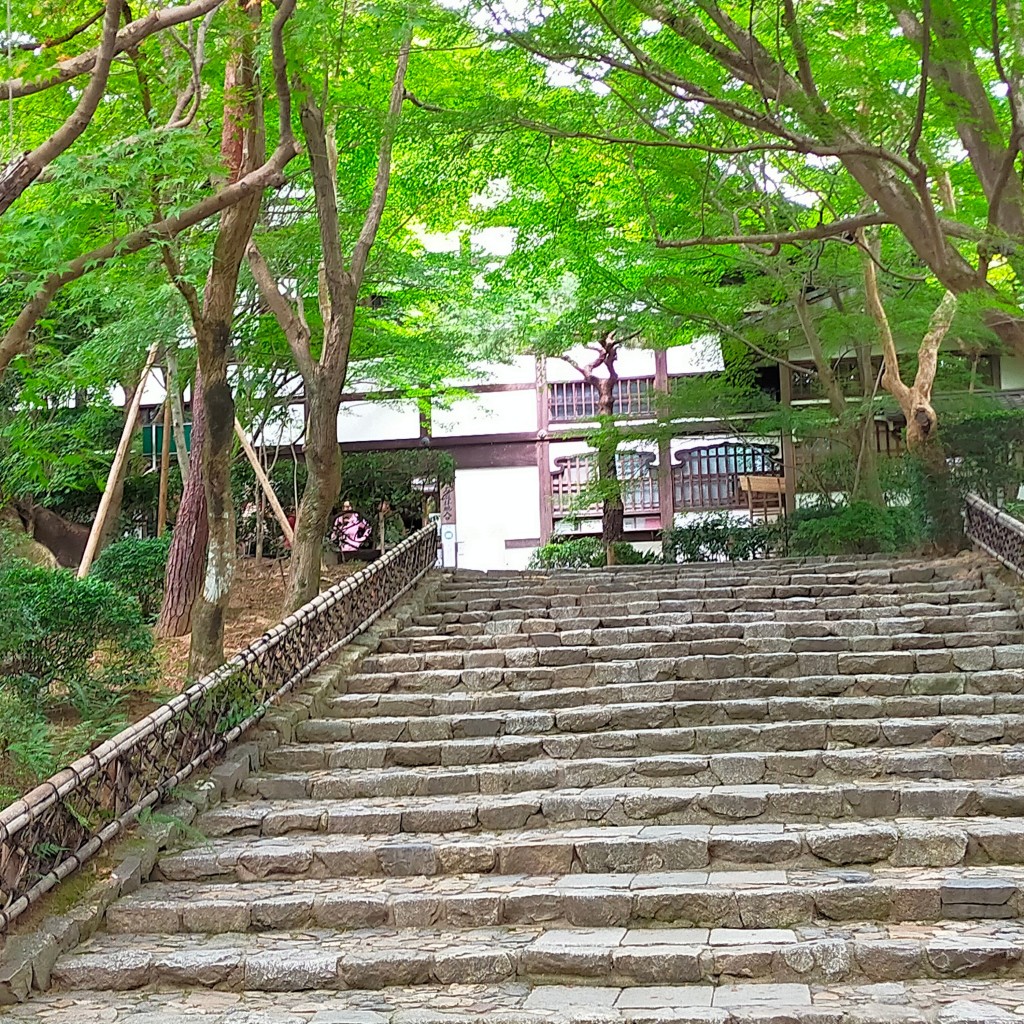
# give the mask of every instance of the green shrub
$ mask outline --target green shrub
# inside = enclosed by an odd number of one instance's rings
[[[798,512],[790,521],[789,552],[795,555],[829,555],[888,553],[910,550],[924,540],[924,525],[918,512],[908,507],[893,507],[883,508],[867,502],[857,502],[833,509],[815,509]]]
[[[532,569],[579,569],[604,567],[606,563],[606,547],[600,536],[562,538],[555,539],[535,552],[528,565]],[[660,560],[654,552],[641,552],[624,542],[615,542],[614,551],[617,564],[629,565],[654,563]]]
[[[37,567],[15,559],[1,559],[0,564],[0,789],[7,795],[33,785],[124,726],[129,698],[157,677],[151,634],[136,600],[123,594],[108,582],[92,577],[80,581],[70,572]]]
[[[83,717],[94,717],[96,704],[110,703],[117,696],[151,682],[156,672],[152,638],[137,601],[121,593],[112,584],[94,577],[78,580],[72,573],[11,562],[0,566],[0,594],[4,595],[0,628],[0,688],[12,687],[28,699],[40,701],[61,700],[71,704]]]
[[[171,541],[170,533],[160,538],[127,538],[111,544],[102,552],[93,569],[92,577],[109,582],[122,593],[137,600],[147,621],[155,621],[162,601],[167,559]]]
[[[724,513],[710,513],[700,518],[666,532],[663,536],[664,561],[669,562],[734,561],[768,557],[773,554],[785,554],[785,520],[754,525],[738,520]]]

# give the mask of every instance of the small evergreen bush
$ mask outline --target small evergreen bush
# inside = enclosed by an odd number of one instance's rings
[[[600,537],[588,536],[562,539],[554,539],[548,544],[538,549],[530,559],[529,569],[580,569],[605,567],[607,559],[605,543]],[[660,561],[655,553],[642,552],[624,542],[615,542],[614,551],[617,564],[627,565],[652,563]]]
[[[13,562],[0,565],[0,592],[3,596],[0,626],[0,688],[12,688],[33,701],[66,700],[84,715],[98,694],[115,695],[149,684],[156,672],[152,638],[137,601],[121,593],[112,584],[91,576],[79,581],[72,573]]]
[[[724,513],[710,513],[689,523],[666,532],[663,537],[664,561],[670,562],[734,561],[768,557],[774,553],[785,554],[785,520],[753,525],[736,519]]]
[[[170,533],[160,538],[126,538],[109,545],[101,554],[92,571],[92,577],[109,582],[123,594],[135,598],[139,603],[146,621],[155,622],[163,597],[166,567],[171,540]]]
[[[925,540],[925,528],[920,514],[910,507],[880,507],[868,502],[855,502],[832,509],[809,510],[797,513],[790,522],[789,553],[796,555],[831,555],[890,553],[910,550]]]
[[[126,725],[128,698],[156,680],[152,638],[137,601],[95,576],[80,581],[70,572],[34,566],[16,559],[0,559],[0,790],[8,796],[36,783]]]

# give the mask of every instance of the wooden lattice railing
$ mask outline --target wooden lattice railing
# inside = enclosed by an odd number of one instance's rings
[[[146,808],[153,805],[262,718],[267,709],[387,610],[437,562],[437,531],[433,523],[414,534],[379,559],[305,605],[209,675],[0,811],[0,934],[38,898],[79,867],[123,831]]]

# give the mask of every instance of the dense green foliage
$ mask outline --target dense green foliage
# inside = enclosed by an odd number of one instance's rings
[[[838,508],[804,511],[794,516],[788,532],[788,553],[794,555],[832,555],[888,553],[907,553],[923,543],[926,536],[920,512],[916,508],[893,506],[882,508],[867,502],[855,502]]]
[[[92,571],[92,578],[109,582],[121,593],[137,600],[146,620],[151,621],[156,618],[163,595],[165,571],[171,538],[168,534],[161,538],[125,538],[110,545],[102,552]]]
[[[125,725],[132,696],[150,691],[156,675],[152,638],[137,601],[95,576],[80,581],[70,572],[35,567],[10,559],[0,559],[0,786],[29,784],[57,769],[61,764]]]
[[[736,561],[767,557],[785,550],[785,522],[752,525],[746,518],[738,519],[725,513],[709,513],[667,532],[663,539],[664,560],[670,562]]]
[[[535,569],[580,569],[605,567],[607,563],[607,547],[598,536],[556,538],[537,550],[531,557],[529,567]],[[658,562],[657,555],[651,552],[641,552],[628,543],[616,542],[613,547],[616,563],[622,565],[634,565]]]

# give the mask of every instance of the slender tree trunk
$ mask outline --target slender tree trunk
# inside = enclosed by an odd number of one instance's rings
[[[192,395],[192,449],[189,473],[176,516],[165,578],[165,593],[155,632],[157,637],[181,636],[190,632],[193,608],[204,578],[208,532],[207,506],[202,471],[205,430],[205,407],[201,375],[197,372]]]
[[[193,613],[189,666],[189,678],[197,678],[221,664],[224,659],[224,625],[235,561],[235,527],[230,475],[235,415],[233,396],[227,378],[227,361],[230,333],[228,323],[203,322],[196,333],[204,384],[203,398],[206,426],[203,442],[202,480],[206,499],[208,532],[205,580]]]
[[[880,507],[885,507],[886,503],[879,475],[879,463],[874,416],[869,409],[849,434],[855,461],[855,473],[851,500],[856,501],[860,500],[869,502]]]
[[[341,487],[341,465],[337,434],[338,403],[318,386],[307,387],[308,415],[306,427],[305,457],[307,469],[307,481],[298,510],[288,586],[285,601],[286,610],[294,610],[315,597],[320,590],[323,540],[328,528],[328,519]]]
[[[616,460],[617,444],[614,438],[598,446],[598,476],[602,494],[602,538],[605,544],[608,564],[615,564],[614,544],[622,540],[624,535],[624,506],[618,479]],[[607,418],[601,429],[609,429],[614,411],[614,389],[618,379],[612,360],[606,362],[609,374],[607,378],[595,379],[594,383],[598,390],[598,411],[600,416]]]

